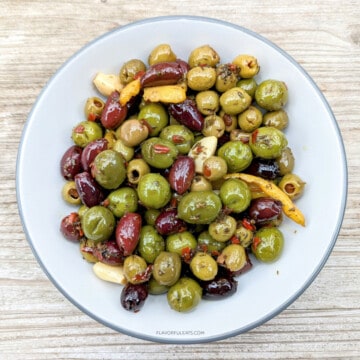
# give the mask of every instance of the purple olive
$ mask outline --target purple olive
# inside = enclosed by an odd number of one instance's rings
[[[262,225],[266,223],[276,219],[280,217],[282,213],[282,203],[279,201],[269,197],[260,197],[251,201],[249,209],[249,215],[252,220],[254,220],[256,225]]]
[[[81,226],[80,218],[78,214],[75,212],[73,212],[63,218],[60,225],[60,230],[64,237],[69,240],[77,242],[78,241],[83,237],[83,232]]]
[[[75,176],[75,185],[78,193],[83,204],[89,207],[93,206],[98,205],[105,199],[105,195],[102,189],[94,179],[88,172],[81,172]]]
[[[228,275],[217,275],[214,279],[209,281],[203,282],[201,284],[203,291],[202,296],[204,299],[213,300],[222,299],[220,298],[228,297],[232,295],[236,292],[237,288],[237,282],[232,276]]]
[[[135,284],[129,283],[123,287],[121,294],[120,300],[121,304],[124,309],[135,313],[141,310],[148,295],[148,290],[147,285],[143,283]]]
[[[97,244],[95,248],[93,250],[93,254],[100,262],[105,263],[111,265],[119,265],[123,263],[124,259],[123,253],[122,252],[119,248],[115,240],[109,240],[107,241],[101,242]]]
[[[62,176],[67,180],[74,180],[75,175],[76,175],[82,171],[81,157],[83,149],[80,146],[74,145],[70,147],[69,147],[63,155],[60,162],[60,168]]]
[[[270,180],[274,180],[276,178],[280,175],[280,171],[277,162],[273,159],[254,158],[249,166],[245,171],[247,173]]]
[[[195,174],[195,164],[194,159],[188,156],[179,156],[175,161],[171,167],[170,172],[169,170],[168,180],[172,189],[176,191],[180,195],[185,193],[190,187]]]
[[[96,156],[102,151],[107,149],[108,147],[108,142],[105,138],[101,138],[95,140],[91,142],[83,149],[81,157],[81,163],[84,171],[90,171],[90,167]]]
[[[178,233],[183,231],[186,230],[186,223],[182,220],[178,218],[177,213],[177,209],[173,208],[163,210],[158,216],[155,221],[155,226],[158,233],[162,235],[168,235]]]
[[[176,104],[170,104],[168,108],[170,114],[172,117],[183,125],[187,126],[190,130],[197,131],[202,131],[204,124],[204,120],[203,116],[198,109],[194,100],[190,99],[186,99],[184,102]]]
[[[119,92],[115,91],[108,97],[101,115],[101,124],[107,129],[114,129],[118,127],[125,119],[127,115],[127,110],[128,110],[126,106],[121,106],[119,102]]]

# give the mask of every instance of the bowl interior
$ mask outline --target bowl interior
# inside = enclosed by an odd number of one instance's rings
[[[287,54],[265,39],[246,29],[217,20],[195,17],[164,17],[141,21],[117,29],[88,44],[65,63],[49,82],[40,95],[27,121],[19,150],[17,169],[17,194],[20,213],[28,240],[41,266],[55,285],[69,300],[86,313],[107,326],[133,336],[154,341],[191,343],[221,339],[252,329],[276,315],[294,301],[311,283],[326,261],[334,245],[340,228],[345,207],[347,179],[345,154],[339,130],[333,115],[324,97],[306,72]],[[286,107],[291,122],[285,132],[296,159],[295,172],[307,182],[305,195],[296,203],[306,216],[307,223],[304,229],[286,219],[281,227],[285,237],[284,253],[278,262],[265,265],[253,260],[253,269],[238,278],[238,291],[233,297],[218,302],[204,301],[192,313],[180,314],[168,308],[165,296],[150,296],[140,313],[132,314],[122,309],[119,302],[121,287],[100,280],[93,275],[91,265],[81,258],[77,245],[64,240],[59,231],[60,220],[74,209],[64,203],[60,193],[63,182],[59,170],[60,157],[72,143],[70,137],[73,126],[84,119],[83,108],[87,97],[98,95],[91,82],[96,72],[117,73],[124,62],[134,57],[146,60],[151,50],[160,43],[170,44],[177,56],[186,60],[191,50],[206,43],[218,51],[222,62],[230,62],[237,54],[248,53],[257,57],[261,66],[258,82],[270,78],[286,81],[289,91],[289,101]]]

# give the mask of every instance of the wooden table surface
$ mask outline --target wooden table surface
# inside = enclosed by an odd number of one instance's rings
[[[0,359],[7,359],[203,359],[290,359],[329,358],[360,359],[360,163],[360,5],[359,1],[292,0],[212,1],[169,1],[149,0],[145,1],[99,0],[1,0],[0,25],[0,118],[2,131],[0,138]],[[268,38],[286,51],[308,71],[323,92],[333,110],[342,133],[347,154],[349,177],[348,203],[344,221],[335,247],[327,263],[316,280],[291,306],[275,318],[245,334],[213,343],[186,346],[158,344],[137,339],[116,332],[96,322],[80,311],[58,292],[40,268],[26,240],[18,213],[15,186],[15,166],[20,137],[29,112],[44,85],[65,60],[91,40],[115,28],[147,17],[164,15],[200,15],[222,19],[248,28]]]

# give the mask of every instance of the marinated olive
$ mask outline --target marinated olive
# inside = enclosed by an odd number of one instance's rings
[[[182,220],[178,218],[177,209],[170,207],[160,212],[155,221],[155,227],[159,234],[164,235],[168,235],[178,233],[183,231],[187,229],[186,223]]]
[[[183,277],[174,285],[170,288],[167,294],[167,299],[170,306],[173,310],[180,312],[186,312],[191,310],[195,308],[199,303],[201,299],[202,295],[202,289],[200,285],[193,279],[187,277]]]
[[[122,140],[118,139],[119,140],[116,140],[112,148],[112,150],[114,150],[118,152],[122,156],[125,161],[129,161],[133,158],[135,153],[134,148],[126,145],[125,144]]]
[[[211,254],[218,255],[221,251],[226,245],[226,243],[215,240],[210,234],[209,231],[205,230],[205,231],[201,232],[198,237],[198,246],[200,250],[204,252],[208,252]]]
[[[80,252],[83,258],[87,261],[91,263],[95,263],[95,262],[99,261],[97,257],[97,256],[94,255],[95,243],[91,240],[85,238],[80,241]]]
[[[137,184],[142,176],[146,174],[150,173],[150,168],[148,164],[142,159],[140,158],[136,158],[138,159],[133,159],[128,163],[127,170],[127,177],[128,181],[132,184]]]
[[[100,186],[91,175],[87,172],[81,172],[75,176],[75,182],[76,188],[82,202],[85,206],[90,207],[98,205],[105,199],[105,195],[103,190]]]
[[[225,242],[229,240],[234,234],[236,229],[236,222],[235,218],[229,215],[225,215],[221,217],[220,217],[210,224],[208,229],[209,233],[216,241]]]
[[[224,248],[219,256],[218,255],[217,261],[220,265],[224,267],[233,273],[239,273],[247,264],[247,255],[244,247],[239,244],[230,244]]]
[[[225,131],[229,132],[237,128],[238,121],[236,115],[232,115],[225,113],[225,111],[224,110],[220,110],[219,115],[223,119],[225,126]]]
[[[256,89],[258,85],[255,80],[256,79],[251,78],[249,79],[242,79],[237,82],[236,86],[241,88],[247,92],[250,97],[254,98]]]
[[[130,212],[135,212],[138,207],[138,198],[136,190],[132,188],[128,187],[122,187],[111,192],[108,196],[105,201],[106,205],[113,213],[117,217],[122,217],[125,213]]]
[[[280,155],[280,156],[275,159],[277,164],[279,168],[279,175],[282,176],[284,175],[292,172],[294,168],[295,162],[294,156],[290,148],[289,147],[285,147],[282,151]]]
[[[149,294],[154,295],[159,295],[167,293],[169,288],[168,286],[159,284],[153,277],[149,280],[148,284],[148,288]]]
[[[239,68],[239,74],[241,78],[251,78],[258,74],[260,67],[258,63],[258,61],[254,56],[245,54],[241,54],[243,55],[239,55],[231,62],[234,64]]]
[[[246,168],[245,172],[251,174],[255,176],[261,177],[265,179],[273,180],[277,178],[280,174],[280,171],[279,166],[275,159],[254,158],[248,168]]]
[[[94,248],[93,251],[93,255],[95,255],[98,261],[110,265],[119,265],[123,264],[124,260],[124,257],[122,252],[118,246],[115,240],[109,240],[105,241],[96,243]]]
[[[270,111],[264,114],[263,119],[263,125],[268,126],[274,127],[280,130],[281,130],[285,129],[288,125],[289,120],[288,115],[286,111],[282,109],[279,110],[271,111]]]
[[[151,129],[148,134],[151,136],[158,136],[161,131],[168,123],[168,114],[164,107],[161,103],[149,103],[142,107],[138,115],[138,119],[145,120],[147,125]]]
[[[188,87],[195,91],[203,91],[211,89],[214,85],[216,81],[216,71],[214,68],[207,66],[197,66],[190,69],[186,76],[187,82]]]
[[[208,191],[212,190],[212,185],[210,181],[206,179],[203,175],[197,175],[193,178],[192,183],[190,189],[191,192],[204,191]]]
[[[222,64],[218,66],[217,65],[216,72],[217,75],[216,80],[215,87],[218,92],[224,92],[236,86],[236,84],[238,80],[238,72],[239,70],[237,66],[233,64]]]
[[[128,282],[132,283],[133,284],[138,284],[144,282],[148,280],[144,275],[146,271],[147,267],[147,263],[146,262],[141,256],[135,255],[130,255],[125,258],[123,266],[124,275]]]
[[[254,131],[251,135],[249,144],[253,153],[257,156],[262,158],[269,159],[277,158],[281,155],[282,151],[288,144],[287,140],[283,132],[273,127],[260,127]]]
[[[88,98],[85,104],[84,113],[85,111],[85,116],[86,120],[93,121],[98,120],[101,118],[101,114],[104,108],[105,104],[103,100],[97,97],[90,97],[92,98]]]
[[[156,258],[161,252],[165,250],[165,242],[163,238],[156,230],[153,225],[146,225],[141,228],[140,237],[137,249],[140,255],[144,258],[147,263],[153,263]]]
[[[245,90],[239,87],[235,87],[230,89],[223,93],[220,97],[220,104],[223,110],[228,114],[232,115],[236,115],[246,110],[250,106],[252,99]]]
[[[169,201],[171,197],[171,191],[170,186],[168,182],[162,175],[154,173],[150,173],[141,177],[141,178],[138,184],[137,191],[140,202],[145,206],[149,208],[153,208],[158,209],[164,207]]]
[[[280,217],[282,213],[282,203],[278,200],[268,197],[260,197],[252,200],[248,210],[250,218],[254,221],[255,225],[263,225],[268,223]]]
[[[237,281],[231,275],[218,274],[213,280],[202,282],[200,284],[203,290],[202,297],[204,299],[211,300],[215,300],[233,295],[237,289]]]
[[[227,172],[227,164],[225,160],[221,157],[217,156],[211,156],[204,161],[203,168],[203,176],[210,181],[215,181],[221,179]]]
[[[103,188],[108,189],[115,189],[122,184],[126,177],[126,171],[123,159],[119,153],[113,150],[109,149],[101,152],[96,156],[92,167],[91,168],[91,172],[96,180]]]
[[[266,227],[259,230],[255,233],[253,243],[251,249],[257,259],[263,262],[271,262],[277,260],[280,256],[282,252],[284,244],[284,240],[282,232],[278,228],[274,227]]]
[[[142,217],[137,213],[126,212],[120,219],[117,223],[115,231],[115,239],[118,246],[120,250],[124,256],[128,256],[132,254],[136,248],[140,238],[141,229],[142,225]]]
[[[184,232],[181,232],[169,235],[166,239],[166,250],[172,252],[179,254],[181,257],[184,253],[184,251],[195,250],[197,246],[197,241],[195,237],[191,232],[187,231],[182,231]]]
[[[127,119],[116,131],[116,135],[126,146],[133,147],[138,145],[147,138],[149,134],[149,130],[145,123],[137,119]]]
[[[266,80],[260,83],[257,87],[255,93],[255,98],[259,106],[268,111],[279,110],[284,107],[287,102],[288,98],[288,92],[286,84],[282,81],[269,79],[271,80]]]
[[[171,286],[177,282],[180,277],[181,271],[181,259],[179,254],[165,251],[162,251],[156,258],[153,265],[153,276],[158,283],[162,285]]]
[[[181,195],[185,193],[190,187],[195,174],[195,163],[192,157],[186,156],[179,156],[175,161],[171,167],[168,176],[168,180],[172,189]]]
[[[141,153],[144,159],[149,165],[160,169],[164,169],[170,167],[173,163],[178,154],[178,150],[174,144],[170,141],[156,137],[152,137],[144,141],[141,146]]]
[[[175,145],[178,150],[179,154],[187,154],[193,145],[194,143],[194,136],[193,132],[186,127],[182,125],[169,125],[164,128],[159,135],[161,139],[164,139],[170,141]]]
[[[172,47],[168,44],[161,44],[157,46],[156,46],[151,52],[148,58],[148,62],[150,66],[156,63],[167,62],[172,62],[176,60],[176,55],[171,48]]]
[[[244,226],[240,221],[237,225],[234,235],[239,241],[240,245],[241,245],[245,248],[247,248],[252,244],[255,227],[252,225],[248,226],[250,225]]]
[[[141,72],[144,72],[146,69],[146,65],[141,60],[137,59],[132,59],[124,63],[120,70],[119,76],[121,81],[123,84],[127,84],[134,80],[135,76]]]
[[[178,205],[178,214],[179,218],[191,224],[208,224],[212,222],[218,215],[221,209],[222,205],[221,201],[218,195],[211,191],[201,191],[197,192],[191,192],[183,196],[180,201]]]
[[[76,212],[72,212],[61,220],[60,226],[60,230],[64,237],[67,239],[75,242],[81,240],[83,236],[83,232],[82,227],[81,220],[79,216]]]
[[[115,218],[112,212],[108,209],[102,206],[98,205],[92,207],[85,212],[81,219],[81,225],[85,235],[89,239],[98,242],[108,240],[113,233],[115,228]]]
[[[195,100],[196,102],[197,107],[202,114],[206,116],[209,115],[216,113],[219,109],[220,104],[219,103],[219,97],[218,93],[212,90],[208,90],[206,91],[202,91],[196,94]]]
[[[251,200],[251,192],[248,185],[243,181],[239,179],[229,179],[224,182],[220,188],[220,192],[219,195],[223,204],[232,211],[236,213],[240,213],[247,209],[250,204]]]
[[[238,116],[238,122],[239,126],[243,131],[248,132],[252,132],[256,129],[262,124],[263,118],[262,114],[260,110],[254,106],[250,106],[250,107],[240,114]]]
[[[60,167],[61,175],[67,180],[74,180],[75,176],[76,175],[81,172],[82,172],[81,155],[83,150],[80,146],[74,145],[73,145],[67,149],[63,155],[60,162]]]
[[[97,123],[93,121],[82,121],[73,128],[71,137],[75,144],[75,145],[79,146],[83,148],[89,143],[94,140],[102,138],[103,134],[103,132],[101,126]]]
[[[190,268],[195,277],[200,280],[207,281],[214,279],[218,272],[218,267],[217,263],[213,257],[207,253],[203,252],[197,252],[191,260],[190,264]]]
[[[75,182],[73,181],[67,181],[64,185],[62,189],[62,196],[64,200],[68,203],[72,205],[79,205],[81,204],[81,200],[76,188]]]
[[[144,217],[146,224],[155,226],[156,222],[157,219],[161,212],[160,210],[149,208],[150,209],[146,209],[144,216]]]
[[[305,183],[298,175],[291,173],[287,173],[289,174],[284,175],[280,181],[278,185],[280,189],[286,193],[291,199],[296,199],[300,197],[303,193],[305,185]]]
[[[148,296],[148,292],[147,285],[143,283],[139,284],[133,284],[129,283],[124,286],[121,292],[120,300],[121,304],[124,309],[135,313],[141,310]]]
[[[209,66],[214,67],[220,62],[220,58],[219,54],[210,46],[208,45],[204,45],[194,49],[190,54],[188,59],[188,63],[191,68],[198,66]]]
[[[90,169],[96,156],[101,152],[108,149],[108,142],[105,138],[101,138],[93,141],[86,145],[82,152],[81,157],[81,161],[84,171],[90,171]]]
[[[211,114],[213,115],[209,115],[204,118],[204,125],[202,130],[202,134],[207,137],[212,136],[216,136],[214,137],[219,138],[224,134],[225,128],[225,124],[222,117],[218,116],[219,115]]]
[[[218,155],[226,161],[229,172],[240,172],[247,168],[250,164],[253,158],[253,155],[251,149],[248,144],[245,144],[241,141],[229,141],[220,147],[218,151]]]

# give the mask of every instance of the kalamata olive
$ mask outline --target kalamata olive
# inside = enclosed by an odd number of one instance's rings
[[[74,241],[79,241],[83,236],[83,232],[81,226],[80,218],[78,214],[74,212],[73,212],[63,218],[60,225],[60,230],[64,237],[69,240]]]
[[[60,164],[60,170],[63,177],[67,180],[74,180],[75,176],[76,175],[82,171],[81,157],[83,149],[79,146],[75,145],[73,145],[66,150],[61,159]]]
[[[108,147],[108,142],[105,138],[101,138],[93,141],[88,144],[83,150],[81,156],[81,163],[84,171],[89,171],[90,167],[96,156],[97,155],[102,151],[107,149]]]
[[[190,99],[186,99],[184,102],[176,104],[170,104],[168,109],[171,116],[176,120],[190,129],[194,131],[201,131],[204,125],[204,120],[203,116],[197,108],[194,100]]]
[[[124,259],[124,257],[115,240],[109,240],[107,241],[101,242],[97,244],[96,245],[93,249],[93,255],[101,262],[111,265],[118,265],[123,263]]]
[[[81,172],[75,176],[75,182],[76,188],[81,199],[82,203],[88,207],[91,207],[99,204],[105,199],[105,195],[102,189],[88,172]]]
[[[119,93],[115,90],[107,99],[101,117],[101,124],[107,129],[113,129],[118,127],[125,119],[127,115],[127,106],[121,106],[119,102]]]
[[[269,197],[258,197],[260,198],[253,199],[250,204],[249,211],[249,216],[254,220],[256,225],[261,225],[277,218],[281,215],[282,211],[282,203],[279,201]]]
[[[178,218],[177,213],[177,209],[175,208],[170,208],[162,211],[156,219],[155,222],[155,226],[158,233],[162,235],[168,235],[180,232],[185,230],[186,228],[186,223],[182,220]]]
[[[131,255],[135,249],[139,241],[142,222],[141,216],[137,213],[132,213],[128,212],[119,221],[116,227],[115,235],[117,243],[124,256]]]
[[[274,180],[276,178],[280,175],[278,163],[273,159],[254,158],[249,166],[245,171],[247,173],[270,180]]]
[[[138,284],[134,284],[128,283],[122,290],[120,299],[122,307],[126,310],[133,312],[139,312],[143,306],[145,301],[148,296],[148,292],[147,285],[142,283]]]
[[[181,156],[176,159],[171,168],[169,174],[168,178],[171,188],[176,191],[180,195],[185,193],[190,187],[195,173],[195,163],[193,158],[186,156]]]
[[[232,276],[228,275],[218,274],[213,280],[201,282],[200,284],[203,290],[202,297],[209,300],[216,300],[220,298],[228,297],[232,295],[236,292],[237,288],[237,281]]]

